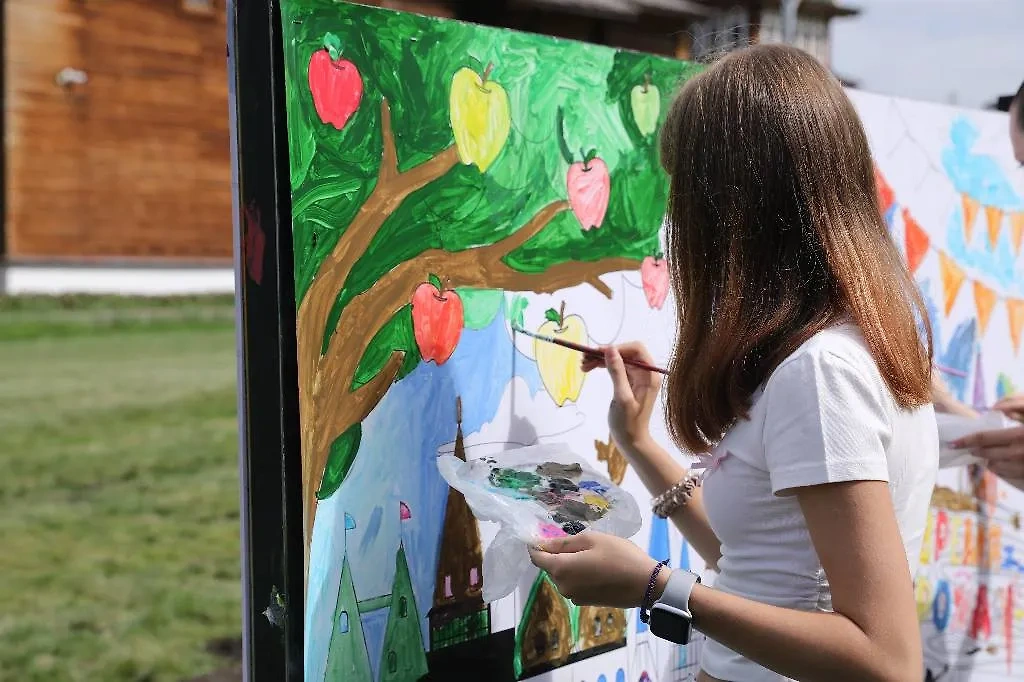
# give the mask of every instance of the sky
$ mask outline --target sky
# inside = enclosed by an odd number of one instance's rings
[[[1024,0],[838,0],[838,4],[862,9],[860,16],[833,20],[831,29],[833,70],[843,77],[857,82],[861,89],[882,94],[974,107],[985,107],[1000,95],[1014,94],[1024,79]]]

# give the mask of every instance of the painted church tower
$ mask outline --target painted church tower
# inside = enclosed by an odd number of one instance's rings
[[[422,641],[420,621],[404,546],[401,542],[396,555],[396,568],[390,600],[379,675],[379,682],[405,682],[409,680],[417,680],[428,672],[428,664]]]
[[[449,487],[432,606],[428,613],[430,636],[430,650],[434,651],[464,642],[486,637],[490,634],[490,608],[481,598],[483,551],[477,523],[462,493]],[[461,397],[456,400],[456,415],[457,431],[454,455],[465,462],[466,458],[462,425]]]

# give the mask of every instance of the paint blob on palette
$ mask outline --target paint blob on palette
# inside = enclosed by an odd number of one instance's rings
[[[536,466],[504,467],[494,463],[488,476],[488,491],[518,500],[533,501],[545,516],[538,520],[537,536],[547,539],[575,535],[585,530],[616,506],[615,496],[609,494],[609,486],[597,480],[588,480],[579,464],[566,465],[553,462],[546,462]]]
[[[485,602],[502,598],[514,590],[518,579],[529,567],[524,547],[547,539],[567,537],[591,529],[629,538],[641,529],[642,519],[638,504],[631,494],[594,471],[566,445],[544,444],[520,448],[468,461],[452,455],[438,457],[438,469],[450,486],[461,493],[473,514],[480,521],[500,524],[498,536],[485,551],[483,563]]]

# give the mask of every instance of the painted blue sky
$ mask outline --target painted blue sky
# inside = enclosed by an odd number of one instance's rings
[[[457,395],[462,397],[464,435],[472,434],[494,418],[504,391],[514,375],[524,379],[532,395],[542,389],[535,363],[516,352],[505,328],[503,311],[485,330],[464,332],[455,352],[447,364],[421,363],[411,374],[394,385],[364,423],[364,438],[355,464],[338,493],[321,503],[317,514],[336,522],[316,526],[309,584],[315,602],[307,616],[307,672],[310,679],[322,679],[340,576],[340,554],[348,553],[358,600],[362,600],[390,593],[395,571],[396,551],[401,541],[405,546],[425,642],[428,637],[426,615],[431,606],[442,525],[448,487],[436,469],[437,448],[454,440],[456,433],[455,408]],[[380,660],[388,612],[384,610],[366,615],[363,622],[370,659],[375,672]],[[408,504],[413,518],[405,522],[399,519],[399,502]],[[354,518],[356,529],[343,532],[345,513]],[[325,587],[321,598],[316,598],[321,584]]]

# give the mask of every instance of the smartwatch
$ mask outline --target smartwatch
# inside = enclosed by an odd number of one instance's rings
[[[688,606],[689,598],[695,584],[699,584],[701,580],[697,574],[683,570],[675,570],[670,574],[662,596],[654,604],[650,611],[649,627],[655,636],[680,645],[687,644],[690,640],[693,618]]]

